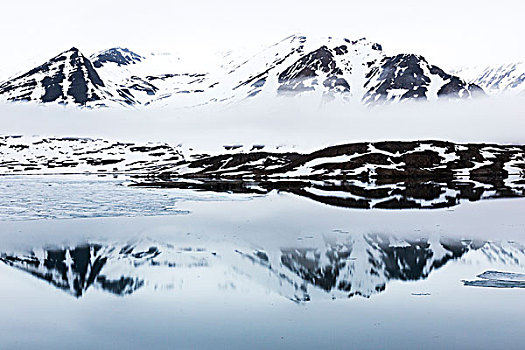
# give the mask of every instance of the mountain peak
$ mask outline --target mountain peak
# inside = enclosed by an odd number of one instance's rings
[[[137,63],[143,61],[144,57],[126,48],[114,47],[100,52],[91,56],[91,58],[93,61],[93,65],[97,68],[103,67],[105,63],[114,63],[118,66],[123,66]]]
[[[41,65],[0,85],[0,95],[10,101],[58,102],[64,104],[69,103],[84,104],[88,102],[98,101],[103,99],[104,92],[100,90],[105,85],[89,61],[77,48],[73,47],[72,48],[57,55]]]

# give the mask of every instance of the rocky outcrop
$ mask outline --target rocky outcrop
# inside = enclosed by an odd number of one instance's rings
[[[380,62],[373,64],[366,77],[367,79],[365,86],[367,90],[363,98],[364,103],[374,103],[398,100],[413,99],[428,99],[437,95],[438,98],[446,97],[449,98],[466,98],[484,94],[483,89],[475,84],[467,82],[458,77],[446,73],[438,67],[429,64],[424,57],[412,54],[400,54],[395,56],[383,58]]]
[[[100,89],[105,86],[89,60],[84,56],[75,48],[71,48],[41,65],[0,85],[0,95],[4,95],[8,100],[16,101],[60,102],[65,103],[69,101],[79,104],[85,104],[86,102],[101,101],[105,96],[105,92]]]
[[[309,90],[315,90],[315,85],[319,83],[313,80],[318,77],[320,73],[324,73],[325,77],[321,84],[330,91],[350,92],[350,87],[348,83],[342,76],[343,72],[334,59],[334,54],[325,45],[320,48],[305,55],[279,74],[278,81],[280,85],[278,89],[279,92],[301,92]],[[337,53],[344,53],[340,47],[333,50]]]

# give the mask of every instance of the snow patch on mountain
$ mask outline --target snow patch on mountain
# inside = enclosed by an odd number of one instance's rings
[[[498,66],[478,67],[468,67],[457,69],[453,72],[463,77],[470,82],[478,85],[484,89],[487,93],[491,94],[506,93],[519,94],[525,92],[525,62],[516,62],[514,63],[509,63]]]

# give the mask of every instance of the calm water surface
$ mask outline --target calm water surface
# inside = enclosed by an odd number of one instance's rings
[[[51,177],[37,178],[7,177],[0,179],[0,309],[0,349],[52,348],[171,348],[380,348],[477,348],[523,349],[525,288],[525,200],[518,198],[461,203],[453,208],[426,210],[368,210],[334,207],[310,199],[276,191],[266,195],[220,193],[187,190],[130,188],[125,186],[128,179],[72,177]]]

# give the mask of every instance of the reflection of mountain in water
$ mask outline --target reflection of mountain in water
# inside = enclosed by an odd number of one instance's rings
[[[141,280],[123,276],[117,279],[108,278],[102,271],[109,259],[114,248],[108,248],[98,244],[86,244],[72,248],[35,250],[28,254],[22,255],[10,255],[2,254],[0,260],[9,265],[26,271],[77,297],[81,297],[90,286],[94,286],[118,295],[130,294],[143,285]]]
[[[210,250],[202,248],[176,247],[170,244],[160,244],[149,241],[119,245],[85,244],[72,248],[50,249],[36,249],[27,253],[4,253],[0,255],[0,260],[8,265],[25,271],[77,297],[83,296],[88,288],[92,287],[118,295],[128,295],[142,287],[171,289],[175,285],[199,289],[198,281],[194,276],[204,277],[206,289],[215,283],[218,287],[228,285],[234,286],[255,283],[296,301],[305,301],[328,294],[332,297],[370,296],[384,291],[390,280],[413,281],[427,278],[431,272],[452,261],[470,254],[476,254],[489,260],[518,265],[525,261],[525,247],[516,243],[508,242],[503,244],[438,238],[422,239],[402,239],[381,235],[347,235],[342,233],[336,238],[328,238],[305,247],[258,250],[231,246]]]
[[[525,197],[525,146],[485,144],[462,144],[433,140],[420,141],[400,141],[366,142],[335,145],[309,153],[263,151],[264,145],[250,151],[241,145],[226,147],[223,154],[211,156],[186,157],[184,161],[150,168],[148,178],[133,186],[186,188],[202,190],[256,193],[266,193],[273,190],[288,192],[334,206],[354,208],[373,208],[392,209],[415,208],[439,208],[455,206],[464,198],[472,201],[489,198]]]
[[[357,295],[368,297],[372,294],[385,290],[387,281],[395,279],[405,281],[426,278],[432,270],[440,267],[449,261],[460,257],[471,247],[470,243],[455,241],[446,242],[422,240],[405,240],[393,243],[388,237],[376,236],[366,236],[361,239],[351,241],[345,244],[330,244],[324,250],[314,249],[282,249],[281,262],[287,269],[301,277],[304,281],[319,287],[328,292],[335,291],[346,293],[350,296]]]
[[[316,181],[312,180],[277,180],[255,181],[233,180],[208,180],[139,182],[132,186],[190,189],[207,191],[256,194],[266,194],[273,190],[290,193],[311,199],[318,202],[339,207],[366,209],[376,208],[381,209],[431,209],[451,207],[459,205],[462,200],[475,201],[487,199],[525,197],[524,181],[519,177],[504,179],[499,178],[481,179],[476,181],[456,179],[452,180],[434,179],[406,179],[402,180],[394,179],[369,182],[356,180],[343,181],[335,180]]]

